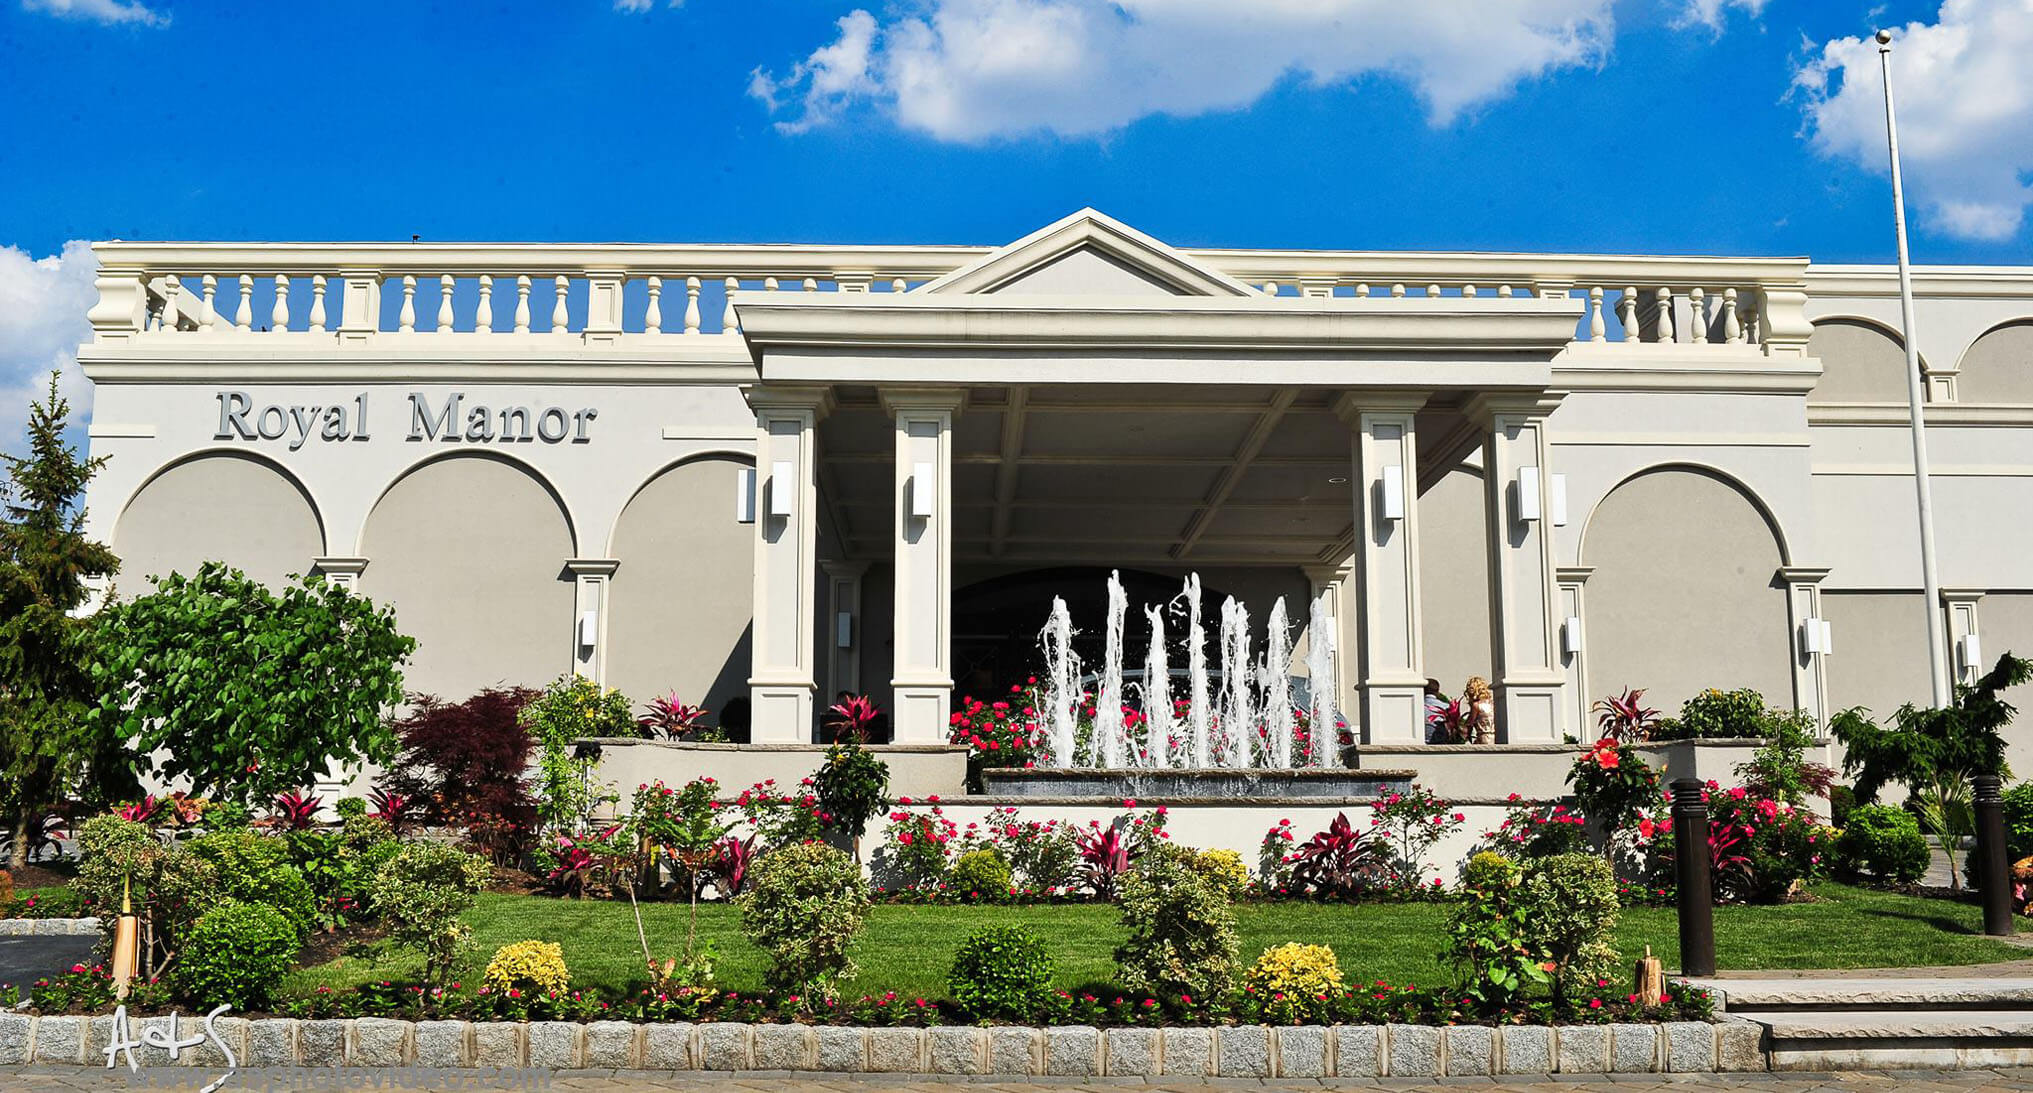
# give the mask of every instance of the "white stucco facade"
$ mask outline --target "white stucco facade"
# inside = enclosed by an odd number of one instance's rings
[[[1922,268],[1916,281],[1946,603],[1922,605],[1892,271],[1782,259],[1180,250],[1086,210],[1003,247],[100,244],[100,299],[81,359],[96,388],[91,454],[109,458],[88,499],[91,530],[128,559],[115,592],[143,592],[146,576],[220,557],[264,579],[320,569],[390,603],[421,644],[410,685],[448,697],[580,671],[642,699],[674,689],[766,743],[806,742],[834,693],[869,692],[890,712],[899,743],[938,742],[957,696],[1005,691],[1043,617],[1039,594],[1090,594],[1111,568],[1158,590],[1192,572],[1263,617],[1271,601],[1333,591],[1341,703],[1371,745],[1418,744],[1423,680],[1483,675],[1497,684],[1501,739],[1516,746],[1588,738],[1594,698],[1638,685],[1669,710],[1702,686],[1746,686],[1819,714],[1861,703],[1881,716],[1928,691],[1923,619],[1933,618],[1964,653],[2033,649],[2033,562],[2023,544],[2033,503],[2033,269]],[[1809,652],[1802,629],[1828,621],[1833,652]]]

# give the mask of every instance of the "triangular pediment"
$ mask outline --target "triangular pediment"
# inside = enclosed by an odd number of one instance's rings
[[[1248,285],[1092,208],[1082,210],[919,287],[916,292],[936,294],[991,294],[1073,296],[1248,296],[1257,294]]]

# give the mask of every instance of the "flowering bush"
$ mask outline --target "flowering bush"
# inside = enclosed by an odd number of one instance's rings
[[[1040,821],[1022,819],[1014,806],[994,808],[982,822],[968,824],[962,837],[966,845],[993,848],[1010,866],[1014,880],[1026,896],[1059,895],[1076,884],[1075,872],[1079,864],[1079,852],[1069,826],[1056,819]]]
[[[742,820],[759,838],[763,846],[771,847],[811,841],[819,838],[825,826],[813,779],[803,778],[796,793],[779,790],[775,779],[766,779],[742,791],[732,803]]]
[[[1295,838],[1290,819],[1284,817],[1268,829],[1260,844],[1258,868],[1258,883],[1265,892],[1281,894],[1290,890],[1292,875],[1292,859]]]
[[[1007,698],[985,703],[970,696],[962,699],[961,708],[949,716],[949,742],[969,747],[969,778],[977,778],[983,768],[1033,766],[1041,752],[1043,731],[1038,722],[1034,699],[1024,686],[1013,685]],[[1034,676],[1028,683],[1035,685]]]
[[[581,827],[594,808],[605,801],[589,776],[594,760],[575,754],[574,741],[591,737],[635,737],[641,734],[629,700],[618,690],[605,689],[587,677],[569,673],[551,682],[542,692],[522,707],[520,717],[539,747],[538,813],[544,822],[554,828]]]
[[[1701,795],[1709,807],[1708,846],[1715,897],[1720,902],[1775,903],[1792,893],[1796,885],[1822,873],[1823,855],[1834,847],[1833,833],[1807,811],[1737,786],[1726,790],[1710,780]],[[1656,876],[1670,876],[1673,857],[1677,850],[1669,814],[1670,798],[1662,798],[1657,813],[1640,820],[1637,826],[1640,843],[1650,854]]]
[[[1484,832],[1484,845],[1508,856],[1527,859],[1579,850],[1587,848],[1586,817],[1563,803],[1546,805],[1523,801],[1519,794],[1509,794],[1506,816],[1496,829]]]
[[[944,881],[958,836],[958,826],[945,815],[933,796],[924,812],[902,807],[889,813],[889,823],[883,830],[884,847],[879,871],[885,887],[936,887]],[[899,798],[899,805],[913,805],[910,797]]]
[[[1416,888],[1427,881],[1427,855],[1438,842],[1462,826],[1466,817],[1429,790],[1414,783],[1405,794],[1392,793],[1371,804],[1372,814],[1370,824],[1373,833],[1386,846],[1391,859],[1388,866],[1387,884],[1400,889]]]
[[[486,966],[483,977],[486,985],[498,991],[520,990],[526,992],[564,992],[569,986],[570,974],[559,943],[533,940],[526,940],[499,947]]]
[[[1593,822],[1599,839],[1615,858],[1628,858],[1637,844],[1631,829],[1661,793],[1658,774],[1637,755],[1632,745],[1604,738],[1579,757],[1567,777],[1574,789],[1577,809],[1585,818]]]

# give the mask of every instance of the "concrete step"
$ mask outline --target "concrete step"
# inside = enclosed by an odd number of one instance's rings
[[[1828,1011],[1873,1010],[2033,1010],[2033,978],[1886,978],[1839,979],[1771,978],[1700,979],[1691,981],[1719,994],[1728,1013],[1752,1017],[1764,1014]]]
[[[1774,1070],[1811,1070],[2017,1067],[2033,1064],[2033,1012],[2023,1010],[1878,1008],[1861,1010],[1772,1013],[1743,1015],[1766,1028],[1771,1065]]]

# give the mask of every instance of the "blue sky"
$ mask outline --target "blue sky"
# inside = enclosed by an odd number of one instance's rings
[[[0,140],[0,299],[30,302],[0,319],[0,391],[16,390],[76,336],[89,295],[89,258],[69,241],[101,238],[1003,242],[1087,204],[1179,245],[1812,255],[1822,261],[1885,261],[1892,255],[1874,50],[1854,39],[1882,24],[1904,28],[1902,106],[1918,261],[2028,263],[2027,171],[2033,168],[2033,0],[1932,0],[1867,6],[1828,0],[1476,0],[1318,0],[684,0],[231,4],[216,0],[0,0],[0,82],[9,109]]]

